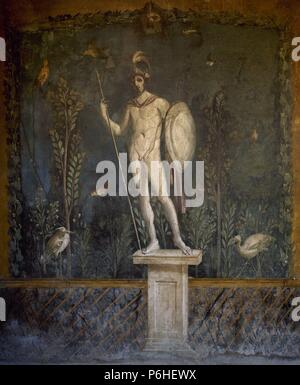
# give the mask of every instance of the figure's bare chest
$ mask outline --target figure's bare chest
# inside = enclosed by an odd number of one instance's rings
[[[143,126],[147,126],[151,127],[160,123],[162,119],[160,111],[154,103],[153,104],[143,107],[133,107],[131,111],[132,122],[133,124],[133,128],[142,124]]]

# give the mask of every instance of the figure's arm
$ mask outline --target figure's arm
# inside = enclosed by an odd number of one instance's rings
[[[126,108],[125,112],[121,121],[120,124],[119,124],[115,122],[109,118],[108,110],[108,106],[106,102],[102,101],[100,103],[100,114],[101,118],[107,127],[107,128],[111,128],[113,132],[116,136],[124,135],[128,127],[130,118],[130,111],[128,105]]]
[[[164,120],[169,109],[170,105],[168,101],[164,99],[159,99],[159,109],[162,117]]]

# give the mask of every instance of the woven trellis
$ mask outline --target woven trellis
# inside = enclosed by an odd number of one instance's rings
[[[190,342],[195,350],[204,346],[211,351],[242,352],[261,354],[274,354],[290,356],[300,356],[300,325],[292,321],[291,316],[292,309],[291,304],[292,298],[300,295],[300,290],[295,288],[194,288],[190,292],[190,317],[189,330]]]
[[[128,353],[141,350],[144,346],[147,330],[147,306],[145,289],[133,288],[103,288],[23,289],[4,289],[0,291],[8,300],[8,322],[0,328],[0,344],[7,347],[0,355],[0,359],[38,360],[90,360],[112,356],[122,357]],[[300,288],[203,288],[189,289],[189,338],[191,346],[198,352],[240,352],[251,354],[281,355],[291,357],[300,357],[300,325],[291,320],[291,301],[293,297],[300,296]],[[23,340],[31,336],[30,343]],[[15,358],[15,350],[19,354]],[[45,351],[42,346],[47,346]]]

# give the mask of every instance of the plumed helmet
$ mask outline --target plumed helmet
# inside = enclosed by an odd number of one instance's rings
[[[149,79],[150,77],[150,64],[148,59],[144,53],[143,51],[136,51],[133,55],[132,59],[133,67],[133,71],[134,75],[140,75],[144,77],[145,79]]]

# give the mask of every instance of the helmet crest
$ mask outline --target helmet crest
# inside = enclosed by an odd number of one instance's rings
[[[136,51],[133,55],[132,60],[133,66],[133,70],[134,74],[143,76],[146,80],[150,78],[150,64],[148,59],[144,53],[143,51]]]

